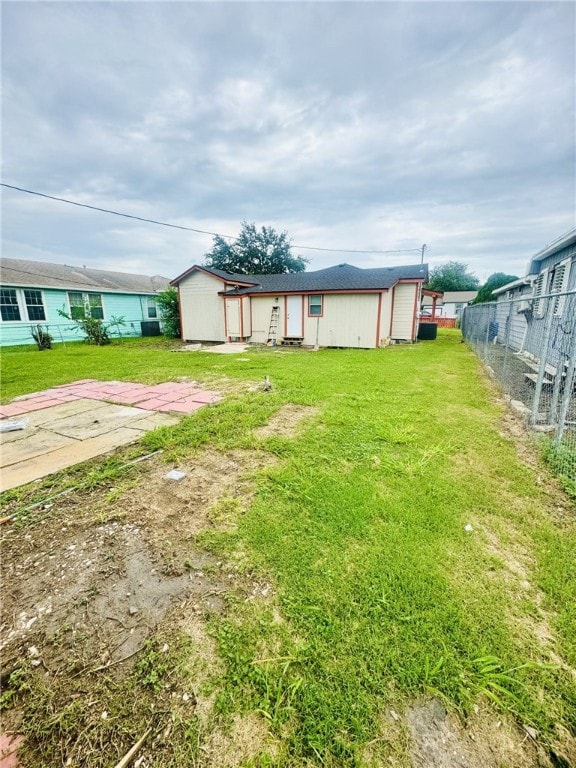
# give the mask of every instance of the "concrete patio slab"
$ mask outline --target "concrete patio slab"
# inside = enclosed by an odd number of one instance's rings
[[[245,352],[247,348],[247,344],[230,342],[208,347],[203,347],[202,350],[203,352],[207,352],[223,354],[233,354]]]
[[[101,435],[127,425],[135,419],[141,417],[142,413],[139,409],[126,406],[104,404],[92,410],[44,423],[43,428],[64,436],[80,440],[84,440]]]
[[[10,442],[5,445],[2,438],[2,452],[1,459],[2,471],[4,474],[4,468],[11,465],[24,462],[51,452],[60,448],[74,444],[76,441],[72,438],[46,431],[37,430],[25,439]]]
[[[0,408],[0,418],[9,421],[20,419],[27,421],[23,430],[0,433],[0,463],[1,471],[0,490],[4,491],[46,476],[138,440],[146,432],[157,427],[174,425],[181,417],[222,399],[218,393],[201,389],[194,383],[189,384],[168,382],[158,385],[146,385],[130,382],[100,382],[93,380],[84,380],[19,398]]]

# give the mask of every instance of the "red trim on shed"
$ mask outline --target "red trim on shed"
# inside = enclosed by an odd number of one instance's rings
[[[414,341],[416,337],[416,323],[418,312],[418,286],[415,286],[414,304],[413,309],[412,335],[412,341]]]
[[[225,298],[223,302],[224,306],[224,324],[225,322],[224,331],[225,337],[229,343],[230,337],[228,336],[227,317],[226,299]]]
[[[377,319],[376,340],[376,348],[378,348],[380,343],[380,330],[381,318],[382,302],[382,298],[383,294],[379,292],[378,301]]]
[[[178,284],[177,288],[178,296],[179,318],[179,322],[180,334],[181,340],[184,340],[183,330],[182,317],[182,308],[180,291],[180,287]]]

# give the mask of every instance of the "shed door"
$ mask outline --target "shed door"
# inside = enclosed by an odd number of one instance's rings
[[[226,335],[230,337],[242,337],[241,318],[241,303],[239,298],[226,298]]]
[[[286,297],[286,336],[290,338],[303,338],[303,312],[302,295],[292,295]]]

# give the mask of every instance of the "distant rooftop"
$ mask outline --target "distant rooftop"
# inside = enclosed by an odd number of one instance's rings
[[[127,293],[157,293],[169,288],[169,279],[158,275],[150,276],[50,263],[8,258],[1,258],[0,263],[0,283],[5,286],[17,286],[41,288],[55,288],[92,291],[96,290]]]

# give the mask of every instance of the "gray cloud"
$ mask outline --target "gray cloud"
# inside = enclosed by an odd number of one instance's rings
[[[3,7],[3,117],[4,181],[86,203],[199,228],[235,234],[242,218],[287,230],[296,243],[338,248],[415,248],[427,241],[431,264],[454,259],[467,261],[482,279],[495,270],[522,273],[531,254],[575,223],[574,5],[560,2],[239,3],[167,2],[96,3],[6,2]],[[171,231],[4,191],[4,254],[174,276],[202,258],[212,243],[209,237]],[[410,254],[385,257],[309,253],[315,268],[346,259],[361,266],[412,261]]]

